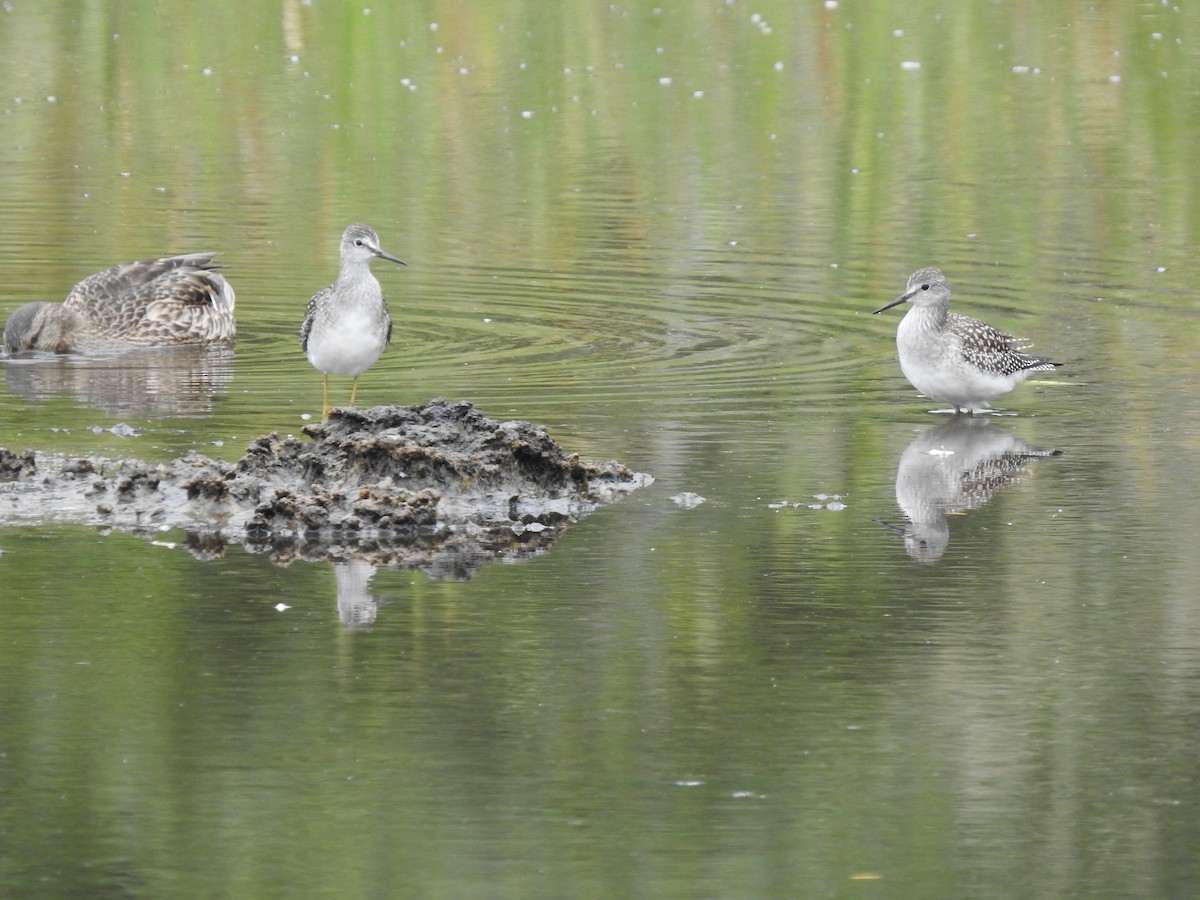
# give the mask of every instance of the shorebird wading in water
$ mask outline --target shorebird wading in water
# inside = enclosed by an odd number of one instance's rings
[[[355,406],[358,379],[379,357],[391,338],[392,324],[379,282],[371,272],[369,262],[378,257],[405,266],[403,261],[381,249],[376,231],[365,225],[353,223],[344,230],[340,245],[340,266],[336,281],[313,296],[307,306],[300,332],[301,346],[311,364],[324,375],[323,418],[329,415],[328,378],[330,374],[353,377],[350,405]]]
[[[1031,345],[979,320],[949,311],[950,288],[942,272],[936,268],[922,268],[910,275],[905,293],[873,313],[878,314],[905,302],[913,304],[898,326],[896,339],[902,373],[916,389],[930,399],[952,404],[956,413],[974,413],[990,409],[989,401],[1010,391],[1036,371],[1052,370],[1060,364],[1048,358],[1024,353]]]
[[[3,344],[9,354],[32,349],[60,353],[110,352],[132,347],[151,347],[232,341],[236,331],[234,319],[235,294],[231,285],[216,270],[213,253],[195,253],[119,264],[77,282],[63,303],[29,302],[11,312],[4,327]]]

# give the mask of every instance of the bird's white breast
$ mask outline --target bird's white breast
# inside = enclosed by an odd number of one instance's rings
[[[981,405],[1012,390],[1028,374],[1023,372],[1006,375],[982,370],[965,358],[962,343],[964,337],[950,329],[936,327],[932,316],[922,309],[914,307],[902,320],[896,333],[901,367],[905,376],[918,391],[931,399],[966,407]]]
[[[349,309],[341,312],[337,318],[326,322],[309,336],[307,348],[307,356],[311,364],[319,371],[326,374],[353,376],[361,375],[379,358],[385,346],[385,331],[380,330],[378,317],[369,315],[364,311]]]

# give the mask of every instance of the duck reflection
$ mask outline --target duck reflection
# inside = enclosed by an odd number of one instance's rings
[[[213,397],[226,389],[233,376],[234,349],[226,343],[135,349],[112,356],[79,356],[41,353],[8,357],[3,361],[7,388],[13,395],[29,401],[43,402],[66,392],[80,404],[116,416],[149,415],[194,415],[211,411]]]
[[[1061,451],[1035,448],[986,419],[961,417],[922,432],[910,443],[901,456],[895,482],[896,501],[911,523],[903,527],[881,523],[903,536],[908,554],[920,562],[934,562],[942,556],[949,542],[948,515],[982,507],[1004,486],[1022,479],[1029,474],[1027,463],[1032,460],[1060,455]]]

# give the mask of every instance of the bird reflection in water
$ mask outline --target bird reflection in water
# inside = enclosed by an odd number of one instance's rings
[[[133,349],[110,356],[46,354],[7,358],[3,361],[5,380],[10,394],[28,401],[43,402],[67,393],[83,406],[113,415],[195,415],[211,411],[213,397],[227,389],[234,372],[234,348],[227,343]]]
[[[935,562],[943,555],[949,543],[948,515],[984,507],[1002,487],[1029,476],[1028,463],[1033,460],[1061,455],[1061,451],[1039,449],[986,420],[957,418],[920,433],[906,448],[901,456],[896,476],[895,492],[898,505],[911,522],[906,526],[879,523],[903,536],[908,554],[920,562]]]
[[[376,567],[362,560],[351,559],[333,563],[336,586],[336,600],[339,620],[343,626],[355,629],[369,628],[375,621],[378,611],[379,602],[370,590],[370,582],[376,571]]]

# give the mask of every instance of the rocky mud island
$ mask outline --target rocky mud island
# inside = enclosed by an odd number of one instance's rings
[[[71,457],[0,449],[0,527],[45,523],[90,525],[153,536],[178,528],[187,532],[186,546],[199,557],[219,556],[228,544],[242,544],[251,552],[267,552],[282,565],[296,558],[320,560],[362,559],[373,564],[421,568],[434,577],[468,577],[490,558],[518,558],[542,551],[568,523],[653,480],[618,463],[589,464],[568,453],[541,428],[525,421],[498,421],[487,417],[472,404],[435,399],[423,405],[333,410],[328,420],[302,428],[307,439],[270,434],[253,440],[242,459],[230,464],[194,452],[160,465],[127,458]]]

